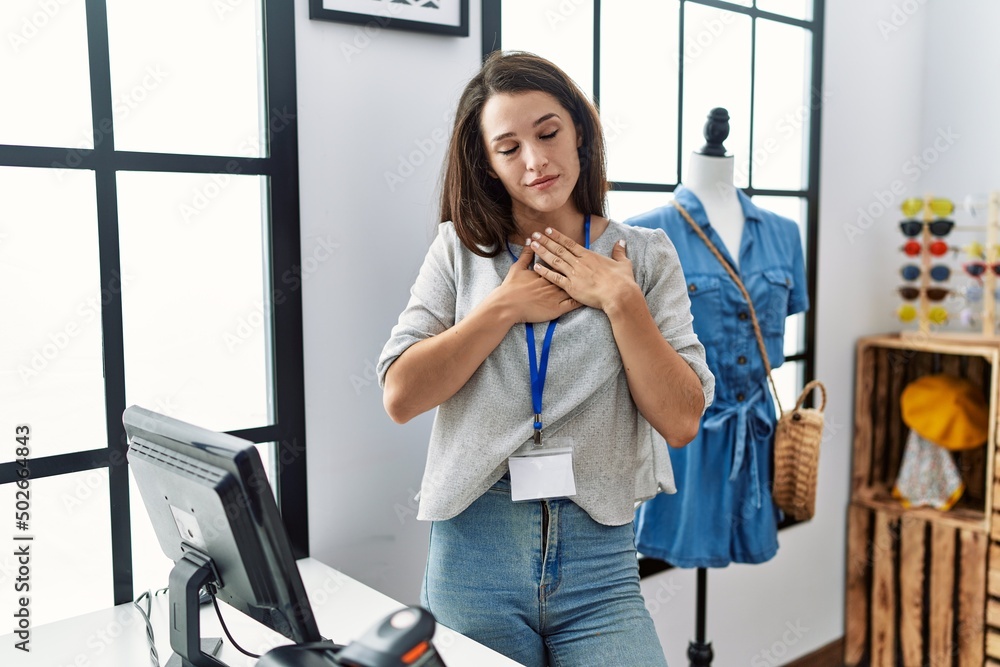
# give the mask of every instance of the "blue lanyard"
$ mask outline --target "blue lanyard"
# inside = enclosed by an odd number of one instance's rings
[[[532,323],[525,323],[525,329],[529,360],[530,377],[534,415],[534,442],[539,445],[541,441],[541,430],[543,425],[541,416],[542,410],[542,398],[547,371],[551,342],[558,318],[555,318],[548,324],[543,342],[541,360],[537,360],[534,328]],[[585,248],[590,249],[590,214],[586,214],[584,222]],[[516,260],[508,243],[508,251],[513,259]]]

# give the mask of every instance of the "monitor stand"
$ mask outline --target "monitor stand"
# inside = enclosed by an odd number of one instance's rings
[[[175,652],[165,667],[228,667],[215,657],[222,645],[221,638],[200,638],[200,611],[199,592],[206,584],[219,584],[219,578],[211,559],[194,551],[188,551],[181,560],[176,562],[169,577],[170,644]]]

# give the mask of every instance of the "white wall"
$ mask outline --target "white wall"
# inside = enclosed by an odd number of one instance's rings
[[[337,246],[330,260],[318,263],[303,286],[311,543],[314,556],[403,601],[416,602],[425,556],[426,527],[415,520],[408,503],[419,482],[430,424],[429,414],[401,428],[387,420],[372,370],[379,351],[402,306],[434,228],[438,174],[444,147],[433,140],[449,127],[446,117],[479,61],[479,2],[472,1],[471,38],[460,39],[381,30],[348,59],[341,50],[359,35],[358,27],[307,20],[306,0],[296,0],[303,257],[310,257],[322,243]],[[816,520],[781,533],[779,555],[770,563],[709,572],[709,632],[719,665],[778,665],[833,641],[843,634],[843,587],[854,381],[854,343],[862,335],[893,330],[898,238],[895,209],[902,197],[920,193],[924,171],[913,176],[911,157],[922,150],[938,125],[959,122],[949,101],[925,90],[925,53],[947,58],[947,50],[997,21],[956,19],[942,28],[940,21],[959,13],[948,4],[881,0],[831,0],[827,1],[817,328],[817,376],[827,384],[829,400]],[[644,581],[643,588],[672,665],[686,665],[685,649],[694,632],[694,571],[675,570]],[[930,85],[987,86],[936,62],[926,70]],[[411,154],[419,165],[391,192],[384,173],[398,170]],[[998,105],[965,109],[960,122],[982,124]],[[968,144],[969,153],[950,152],[947,159],[970,159],[977,147]],[[422,145],[431,154],[423,161],[417,153]],[[935,30],[925,30],[933,15]]]
[[[1000,66],[1000,52],[996,48],[996,26],[1000,24],[1000,3],[983,0],[939,0],[927,4],[927,19],[934,29],[925,42],[926,56],[925,72],[926,88],[922,106],[923,114],[921,149],[927,151],[927,158],[932,159],[921,182],[923,189],[936,195],[949,197],[959,203],[968,195],[1000,190],[1000,124],[996,119],[1000,104],[1000,87],[990,84]],[[958,213],[959,222],[971,220]]]
[[[459,38],[392,30],[365,31],[363,26],[308,20],[307,0],[296,0],[296,44],[300,153],[302,254],[307,279],[303,283],[305,377],[311,554],[401,601],[416,604],[425,561],[427,525],[416,521],[410,504],[421,479],[431,417],[427,415],[399,427],[384,414],[373,367],[403,305],[435,227],[437,208],[435,193],[452,113],[463,85],[478,67],[481,53],[479,3],[471,3],[471,37]],[[386,173],[402,174],[402,182],[387,183]]]

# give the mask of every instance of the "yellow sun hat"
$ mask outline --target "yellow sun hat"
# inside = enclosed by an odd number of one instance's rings
[[[909,383],[904,389],[899,400],[903,422],[922,437],[949,450],[956,451],[974,448],[984,444],[988,437],[988,407],[981,390],[968,380],[944,374],[936,374],[921,377]]]

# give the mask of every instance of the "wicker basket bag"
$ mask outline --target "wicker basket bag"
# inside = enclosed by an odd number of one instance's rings
[[[793,410],[785,412],[780,403],[764,341],[750,296],[738,275],[680,203],[674,200],[674,205],[727,271],[746,301],[765,369],[771,385],[780,416],[775,430],[772,498],[779,509],[796,520],[809,520],[814,516],[819,452],[822,435],[826,397],[825,387],[817,380],[810,381],[802,391]],[[821,395],[821,406],[817,409],[801,407],[814,388],[819,388]]]
[[[772,497],[779,508],[786,514],[797,520],[809,520],[814,516],[820,443],[822,439],[826,393],[824,385],[816,379],[807,384],[799,396],[794,409],[783,413],[776,426],[774,449],[774,478]],[[821,397],[820,408],[804,408],[803,403],[813,389],[819,389]]]

